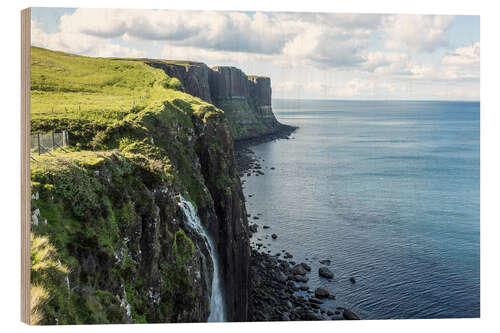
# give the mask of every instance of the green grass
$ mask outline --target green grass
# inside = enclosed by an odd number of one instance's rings
[[[162,70],[153,68],[142,61],[122,59],[96,58],[81,56],[48,50],[31,46],[31,120],[66,119],[91,120],[93,122],[104,124],[111,123],[124,118],[129,114],[136,113],[146,109],[155,110],[162,109],[164,102],[181,99],[193,105],[193,112],[210,105],[199,99],[179,91],[181,85],[177,79],[168,77]]]

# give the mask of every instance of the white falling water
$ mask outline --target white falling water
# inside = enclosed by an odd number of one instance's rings
[[[221,288],[218,263],[214,245],[212,240],[202,225],[195,208],[192,203],[184,199],[182,195],[180,195],[180,206],[186,218],[186,222],[190,228],[204,239],[207,246],[214,266],[213,271],[212,288],[211,295],[210,314],[208,320],[210,322],[221,322],[225,321],[224,310],[224,306]]]

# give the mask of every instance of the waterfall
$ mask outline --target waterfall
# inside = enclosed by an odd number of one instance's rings
[[[187,225],[204,239],[213,263],[213,274],[211,295],[210,314],[208,318],[208,322],[221,322],[225,321],[224,310],[224,305],[221,288],[218,262],[213,241],[202,225],[195,208],[192,203],[184,199],[182,195],[179,195],[180,199],[179,205],[183,211]]]

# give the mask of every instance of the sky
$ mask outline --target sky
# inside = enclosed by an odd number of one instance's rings
[[[272,81],[273,98],[379,100],[480,100],[480,16],[317,13],[145,10],[140,9],[32,8],[32,45],[81,55],[103,57],[142,57],[163,59],[200,61],[210,66],[234,66],[242,69],[246,74],[268,76]]]

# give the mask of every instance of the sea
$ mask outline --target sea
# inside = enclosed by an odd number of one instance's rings
[[[261,164],[264,175],[243,177],[248,214],[260,217],[249,221],[260,226],[251,243],[262,243],[266,248],[262,250],[271,254],[290,252],[297,263],[306,262],[312,267],[308,284],[312,288],[326,286],[337,299],[327,301],[324,308],[334,310],[339,306],[350,308],[363,319],[448,318],[480,317],[480,102],[416,101],[351,101],[274,99],[272,109],[280,122],[300,127],[289,138],[256,145],[251,148]],[[318,268],[326,266],[335,274],[332,281],[318,276]],[[331,265],[320,264],[320,260],[331,260]],[[274,240],[269,236],[274,232],[279,237]],[[311,295],[299,290],[303,296]]]

